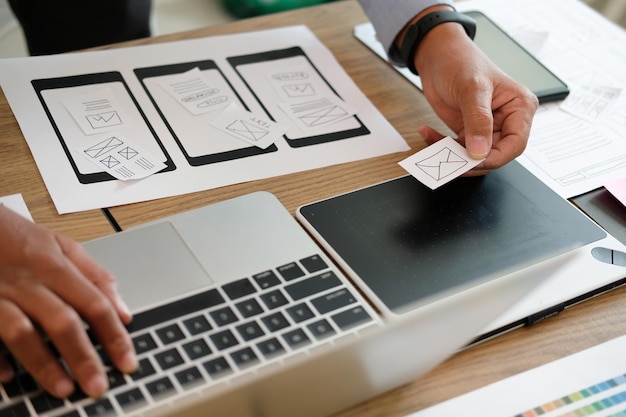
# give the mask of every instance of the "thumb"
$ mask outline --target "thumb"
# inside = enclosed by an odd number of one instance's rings
[[[476,159],[483,159],[488,155],[491,149],[493,140],[493,117],[491,109],[491,105],[492,95],[490,91],[481,90],[468,94],[464,97],[460,106],[463,118],[465,137],[465,146],[470,157]]]

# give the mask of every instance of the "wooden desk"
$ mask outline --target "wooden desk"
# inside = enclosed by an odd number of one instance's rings
[[[515,330],[457,354],[420,379],[337,415],[342,417],[365,416],[402,416],[496,381],[624,334],[626,330],[626,288],[621,288],[587,301],[533,326]],[[199,30],[129,43],[133,45],[263,29],[295,24],[307,24],[330,49],[359,86],[409,143],[413,149],[407,155],[424,146],[415,129],[425,123],[442,128],[423,97],[410,83],[397,74],[352,36],[353,26],[366,20],[356,2],[347,0],[313,8],[257,18]],[[274,193],[292,214],[298,205],[405,174],[396,162],[406,155],[395,154],[383,157],[185,195],[113,208],[111,212],[123,228],[253,191],[264,190]],[[85,239],[95,229],[104,233],[103,218],[96,211],[67,216],[56,216],[40,177],[34,174],[35,165],[4,97],[0,97],[0,138],[3,144],[10,144],[0,154],[1,173],[0,193],[23,192],[37,221],[67,232],[78,239]],[[8,154],[12,149],[21,156],[15,160]],[[84,231],[86,224],[93,230]]]
[[[363,416],[402,416],[531,368],[603,342],[626,332],[626,289],[622,288],[587,301],[560,314],[528,328],[521,328],[459,353],[421,379],[337,415],[342,417]],[[416,130],[422,124],[431,124],[443,130],[443,125],[436,117],[420,92],[352,36],[352,27],[367,20],[355,1],[343,1],[322,6],[252,19],[134,43],[165,41],[264,29],[296,24],[306,24],[331,51],[361,89],[408,142],[412,149],[407,156],[424,146]],[[123,228],[139,224],[146,220],[157,218],[257,190],[271,191],[293,213],[299,205],[405,174],[395,163],[405,156],[396,154],[373,159],[346,164],[171,198],[113,208],[112,213]]]
[[[15,118],[3,93],[0,91],[0,196],[21,193],[36,223],[47,226],[72,238],[81,241],[92,239],[114,233],[113,228],[100,209],[60,216],[58,214]]]
[[[299,173],[170,198],[112,208],[112,213],[123,229],[184,210],[200,207],[210,203],[258,190],[273,192],[291,213],[302,204],[405,174],[396,162],[424,146],[416,129],[425,122],[441,126],[421,93],[405,79],[394,71],[352,35],[353,26],[367,20],[356,1],[342,1],[322,6],[296,10],[290,12],[240,21],[218,26],[131,43],[137,44],[176,40],[265,29],[300,24],[306,24],[331,51],[361,89],[408,142],[413,150],[405,155],[398,154]]]

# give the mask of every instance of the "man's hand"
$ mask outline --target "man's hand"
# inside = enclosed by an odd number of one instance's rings
[[[474,159],[486,158],[484,162],[465,175],[481,175],[504,165],[521,154],[526,147],[533,118],[538,106],[538,101],[534,94],[525,87],[512,79],[501,70],[469,39],[462,26],[456,23],[444,23],[433,28],[423,39],[418,48],[415,58],[416,67],[420,75],[425,96],[438,116],[456,133],[460,142],[464,144],[470,155]],[[427,126],[422,126],[419,131],[429,145],[444,136]]]
[[[73,379],[77,381],[83,391],[90,396],[99,396],[109,388],[104,367],[85,330],[83,322],[88,324],[114,365],[124,372],[131,373],[137,368],[137,362],[132,343],[123,324],[131,321],[131,315],[116,291],[114,278],[91,258],[77,242],[30,222],[5,207],[0,207],[0,339],[32,376],[50,393],[59,397],[67,397],[74,389]],[[0,382],[8,382],[13,376],[13,371],[6,359],[0,355]],[[50,344],[61,354],[72,375],[67,373],[53,353]]]

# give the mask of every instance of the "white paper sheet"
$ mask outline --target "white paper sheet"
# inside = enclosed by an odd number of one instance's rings
[[[0,60],[0,83],[37,163],[59,214],[161,198],[398,152],[410,149],[403,139],[363,95],[329,51],[307,27],[301,26],[104,51]],[[118,181],[77,154],[90,139],[82,128],[91,126],[94,131],[112,121],[124,118],[128,123],[116,123],[115,132],[138,145],[168,167],[165,170],[140,180]],[[265,150],[222,131],[211,124],[230,102],[242,109],[271,118],[288,129],[286,134]],[[333,97],[348,105],[356,114],[310,131],[299,126],[279,106],[304,96]],[[110,108],[105,116],[87,114],[96,125],[81,126],[67,108],[81,110],[80,99],[104,94],[118,110],[119,119],[110,119]],[[205,84],[190,98],[190,95],[177,96],[168,86],[168,82],[194,83],[193,75]],[[210,97],[211,111],[191,112],[181,101]]]
[[[568,84],[573,98],[601,89],[613,95],[593,107],[594,111],[585,115],[571,111],[571,107],[561,108],[559,102],[541,105],[534,122],[527,150],[519,159],[522,164],[563,197],[568,198],[599,188],[607,180],[626,176],[626,95],[623,91],[626,85],[626,32],[580,1],[574,0],[468,0],[455,4],[460,11],[480,10],[497,23],[521,44],[534,53],[547,67]],[[377,41],[370,23],[355,27],[355,35],[381,57],[386,59],[384,50]],[[421,88],[421,80],[405,68],[396,69],[417,86]]]
[[[20,194],[11,194],[13,195],[0,196],[0,203],[27,219],[33,222],[33,219],[27,206],[26,205],[22,195]]]
[[[453,180],[481,163],[484,159],[476,160],[471,158],[464,147],[452,138],[448,136],[436,142],[403,160],[398,163],[414,177],[433,190]]]
[[[581,417],[585,416],[604,417],[622,417],[626,416],[626,335],[580,352],[495,383],[410,415],[410,417],[439,417],[462,416],[500,417]]]

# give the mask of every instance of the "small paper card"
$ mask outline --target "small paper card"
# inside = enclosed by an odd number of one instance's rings
[[[198,115],[225,108],[231,103],[229,95],[220,89],[217,82],[212,82],[210,74],[206,74],[197,67],[183,73],[171,76],[160,83],[161,87],[166,91],[189,112],[194,115]]]
[[[322,128],[334,123],[341,121],[353,116],[357,113],[353,108],[336,96],[317,96],[307,99],[301,99],[297,101],[291,101],[283,103],[279,103],[279,107],[286,113],[302,131],[306,132],[318,128]]]
[[[275,122],[264,116],[260,116],[250,112],[241,109],[234,104],[232,104],[223,111],[221,115],[212,121],[211,125],[220,130],[230,135],[260,148],[265,149],[285,134],[288,128]]]
[[[465,148],[451,137],[447,137],[431,145],[411,156],[399,162],[402,167],[421,182],[433,190],[447,183],[463,174],[481,163],[485,159],[477,160],[470,158]]]
[[[13,195],[0,196],[0,204],[1,204],[19,214],[23,217],[33,222],[33,219],[29,210],[23,198],[22,194],[11,194]]]
[[[136,144],[119,134],[113,134],[101,137],[89,143],[77,150],[83,157],[116,178],[122,180],[126,180],[141,179],[160,171],[166,167],[164,163],[160,161]]]
[[[85,135],[100,134],[115,129],[117,130],[131,123],[131,118],[126,116],[126,112],[122,107],[110,89],[105,89],[91,94],[72,97],[63,101],[66,108],[83,131]]]

